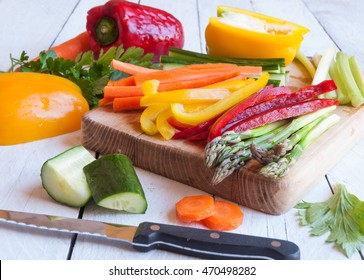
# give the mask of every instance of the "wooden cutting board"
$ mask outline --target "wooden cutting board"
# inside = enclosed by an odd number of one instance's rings
[[[122,153],[128,155],[135,166],[172,179],[251,208],[270,214],[276,215],[284,213],[291,209],[310,189],[321,178],[334,166],[336,162],[364,136],[364,108],[357,109],[344,106],[337,107],[335,113],[341,116],[340,122],[326,132],[308,148],[286,176],[280,179],[268,179],[258,174],[260,164],[254,160],[249,161],[245,166],[231,175],[219,184],[215,185],[210,184],[214,171],[206,168],[204,164],[204,153],[205,141],[192,142],[183,140],[173,140],[165,141],[159,136],[152,137],[142,133],[139,123],[140,112],[135,111],[131,112],[114,113],[111,107],[106,106],[92,110],[85,115],[82,122],[83,144],[86,148],[103,154],[114,153]],[[309,84],[311,80],[307,72],[298,64],[293,63],[289,66],[290,74],[289,86],[294,90]]]

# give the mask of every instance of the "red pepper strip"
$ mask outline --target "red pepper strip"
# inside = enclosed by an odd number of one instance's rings
[[[191,125],[185,124],[178,121],[172,116],[167,119],[167,122],[173,127],[178,130],[182,131],[189,128],[194,127]]]
[[[216,137],[222,134],[222,130],[235,116],[235,115],[244,110],[248,107],[258,103],[269,97],[271,92],[270,90],[272,89],[272,85],[269,85],[249,97],[243,101],[227,111],[211,126],[210,131],[208,138],[208,141],[210,141]]]
[[[294,93],[290,94],[283,94],[276,97],[247,108],[239,113],[222,129],[222,133],[228,130],[237,123],[252,116],[260,113],[264,111],[276,108],[293,104],[303,101],[311,99],[325,92],[328,92],[336,89],[335,82],[331,80],[327,80],[317,85],[311,85],[303,88]],[[275,88],[271,89],[274,90]]]
[[[174,135],[172,138],[173,139],[178,139],[191,137],[198,134],[202,132],[209,131],[209,129],[216,121],[219,117],[220,115],[209,120],[199,124],[176,133]]]
[[[258,127],[280,120],[287,119],[310,113],[321,109],[335,105],[338,105],[338,100],[330,99],[314,99],[300,102],[295,104],[268,110],[241,121],[231,128],[234,132],[240,132]]]
[[[209,132],[208,130],[201,132],[190,137],[186,138],[186,140],[193,141],[195,141],[206,140],[208,136]]]

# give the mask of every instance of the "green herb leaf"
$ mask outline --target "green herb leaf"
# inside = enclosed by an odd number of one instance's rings
[[[364,202],[362,202],[354,195],[349,193],[343,184],[337,183],[335,186],[335,194],[325,202],[313,203],[304,202],[297,204],[295,208],[300,209],[298,213],[301,225],[310,225],[312,235],[318,236],[330,232],[326,242],[335,242],[345,253],[347,257],[351,257],[356,252],[364,245]]]
[[[110,64],[113,59],[138,65],[149,68],[156,68],[160,67],[152,62],[152,54],[144,54],[143,49],[134,47],[129,48],[126,51],[122,46],[118,47],[111,47],[105,53],[101,53],[96,61],[92,51],[81,53],[77,56],[75,60],[69,60],[56,57],[56,53],[52,50],[47,52],[43,51],[39,54],[39,59],[35,61],[29,61],[29,58],[23,50],[19,60],[10,56],[12,66],[8,72],[13,72],[18,67],[20,72],[36,72],[50,74],[60,76],[68,79],[75,83],[81,88],[83,95],[86,99],[91,109],[98,106],[98,102],[103,96],[103,89],[106,85],[109,79],[117,80],[125,77],[129,75],[113,69]]]

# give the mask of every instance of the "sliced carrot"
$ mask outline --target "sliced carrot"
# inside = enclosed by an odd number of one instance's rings
[[[107,84],[109,86],[135,86],[135,80],[133,76],[130,76],[128,77],[113,81],[114,80],[109,80]]]
[[[114,99],[115,98],[105,97],[99,100],[99,106],[104,106],[111,103]]]
[[[237,65],[236,64],[224,63],[203,63],[199,64],[194,64],[186,65],[181,68],[186,69],[200,70],[209,69],[224,68],[237,67]]]
[[[140,85],[145,81],[154,79],[158,80],[162,83],[181,81],[192,80],[201,80],[206,79],[210,77],[217,76],[221,75],[221,73],[237,73],[234,75],[260,75],[262,72],[262,68],[258,66],[235,66],[237,67],[204,69],[198,70],[186,69],[183,67],[169,70],[165,70],[154,73],[150,73],[137,75],[134,76],[136,85]]]
[[[225,201],[219,200],[221,201],[215,201],[214,208],[215,206],[215,213],[212,215],[202,220],[201,219],[201,223],[210,229],[215,230],[222,231],[227,230],[231,230],[235,229],[241,225],[243,221],[244,215],[243,213],[237,204]]]
[[[239,76],[239,72],[230,72],[226,73],[222,73],[219,75],[209,77],[205,79],[199,80],[200,79],[194,80],[187,80],[181,81],[165,82],[160,84],[158,88],[158,91],[168,91],[180,89],[188,89],[201,87],[209,85],[223,81]]]
[[[113,108],[114,112],[116,112],[128,110],[138,110],[144,108],[140,106],[140,101],[141,97],[137,96],[133,96],[131,97],[125,97],[115,98],[113,102]]]
[[[157,69],[152,69],[136,65],[129,63],[119,61],[114,59],[111,63],[111,67],[122,72],[132,75],[144,74],[148,73],[152,73],[162,71]]]
[[[109,98],[127,97],[138,96],[143,96],[142,87],[140,86],[105,86],[103,91],[104,93],[104,97]]]
[[[199,221],[204,219],[214,214],[215,210],[213,197],[205,195],[198,196],[189,196],[185,197],[176,203],[176,214],[178,219],[184,222],[190,222]]]

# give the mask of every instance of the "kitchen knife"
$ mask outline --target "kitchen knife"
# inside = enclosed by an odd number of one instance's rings
[[[293,260],[300,259],[300,251],[297,245],[289,241],[246,235],[208,230],[155,223],[144,222],[136,226],[113,224],[95,221],[62,217],[47,215],[4,210],[0,210],[0,221],[13,223],[24,226],[30,226],[43,229],[96,236],[116,240],[124,241],[132,245],[134,249],[145,252],[155,249],[161,249],[178,253],[206,259],[234,259],[257,260],[282,259]]]

